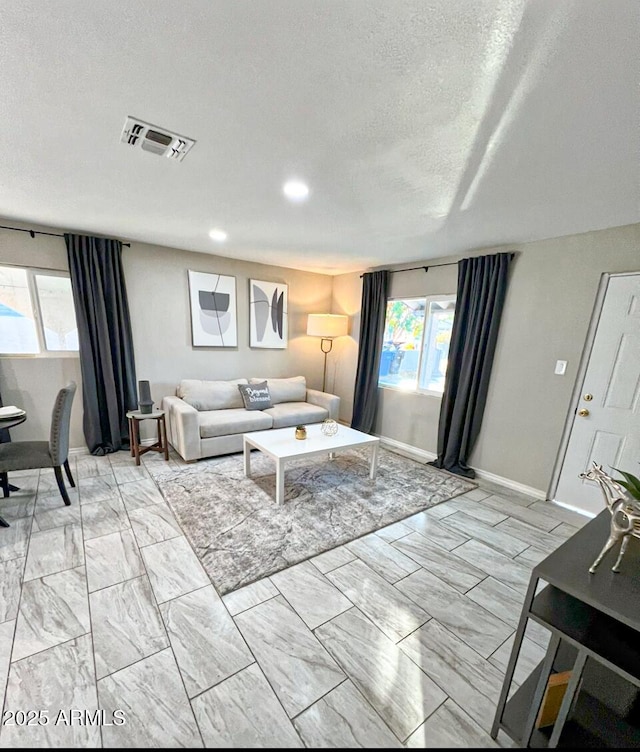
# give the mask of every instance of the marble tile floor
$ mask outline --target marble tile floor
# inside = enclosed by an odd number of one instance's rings
[[[531,568],[588,520],[577,514],[489,484],[219,598],[154,480],[161,474],[206,466],[206,461],[188,467],[173,453],[169,463],[148,453],[138,469],[125,452],[109,457],[76,456],[71,461],[77,483],[70,508],[63,506],[51,471],[26,471],[11,477],[21,490],[0,506],[12,527],[0,530],[0,695],[3,705],[0,747],[443,747],[514,746],[506,734],[493,741],[488,734]],[[521,682],[542,657],[548,633],[536,624],[527,633],[515,681]],[[29,726],[18,711],[42,711]]]

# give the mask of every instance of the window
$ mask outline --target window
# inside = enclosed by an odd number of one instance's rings
[[[78,334],[72,295],[70,279],[66,274],[0,265],[0,353],[12,355],[60,355],[64,353],[72,354],[78,351]]]
[[[439,394],[443,393],[451,333],[455,311],[455,295],[442,295],[427,297],[388,300],[387,305],[383,345],[379,371],[379,386],[409,391]]]

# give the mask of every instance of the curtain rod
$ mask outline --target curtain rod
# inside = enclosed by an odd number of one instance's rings
[[[423,269],[425,273],[428,272],[429,268],[441,267],[442,266],[457,265],[459,262],[446,262],[448,263],[435,264],[428,266],[422,266],[403,269],[387,270],[391,273],[405,272]],[[359,277],[363,278],[364,274]]]
[[[29,233],[32,238],[35,238],[35,235],[42,235],[58,237],[64,237],[64,234],[51,233],[47,232],[30,230],[0,225],[0,229],[24,232]],[[123,241],[122,245],[130,248],[130,243],[124,243]]]

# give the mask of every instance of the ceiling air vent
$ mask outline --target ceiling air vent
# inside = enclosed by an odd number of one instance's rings
[[[194,145],[195,141],[129,116],[126,120],[121,137],[121,142],[146,151],[177,161],[181,161]]]

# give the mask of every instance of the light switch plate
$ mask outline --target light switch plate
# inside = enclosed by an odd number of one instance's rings
[[[554,373],[557,375],[564,375],[566,371],[567,361],[562,360],[558,360],[557,359]]]

